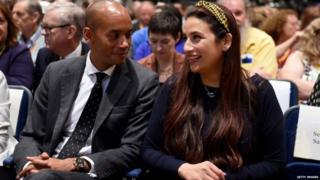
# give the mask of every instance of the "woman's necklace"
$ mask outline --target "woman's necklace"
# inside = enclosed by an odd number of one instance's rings
[[[159,63],[157,59],[156,62],[157,60],[156,67],[156,71],[159,75],[159,81],[162,82],[166,81],[171,75],[175,73],[175,60],[176,56],[174,53],[172,64],[168,67],[164,69],[165,68],[161,69],[159,66]]]
[[[206,91],[209,98],[214,98],[216,96],[216,92],[210,92],[206,86],[204,84],[204,87]]]

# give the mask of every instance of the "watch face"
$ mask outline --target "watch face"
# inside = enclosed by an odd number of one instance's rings
[[[75,162],[75,166],[77,170],[83,170],[85,167],[85,160],[82,158],[76,158]]]

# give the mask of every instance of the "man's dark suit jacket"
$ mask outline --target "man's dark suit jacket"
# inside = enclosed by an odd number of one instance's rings
[[[56,54],[49,50],[48,48],[44,47],[39,50],[36,60],[34,75],[34,82],[33,89],[36,90],[44,73],[46,69],[49,64],[56,61],[60,59],[59,55]],[[90,49],[90,48],[86,43],[82,43],[81,55],[85,55]]]
[[[157,75],[138,64],[130,60],[126,60],[125,63],[116,66],[106,91],[103,96],[93,130],[92,149],[92,154],[86,155],[94,161],[96,173],[101,178],[106,178],[118,176],[128,170],[136,167],[139,154],[139,149],[146,131],[148,121],[152,108],[154,99],[157,93],[159,85]],[[22,133],[21,139],[14,152],[14,159],[18,172],[21,170],[27,161],[25,156],[36,156],[43,152],[48,152],[51,157],[57,145],[61,141],[65,123],[67,120],[74,102],[79,90],[79,85],[85,68],[86,56],[81,56],[51,63],[44,74],[34,98],[31,114]]]

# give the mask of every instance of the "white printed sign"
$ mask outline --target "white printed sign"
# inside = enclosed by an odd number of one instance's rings
[[[304,105],[300,105],[299,119],[298,120],[296,136],[294,150],[294,157],[316,160],[320,160],[320,107],[308,106]]]

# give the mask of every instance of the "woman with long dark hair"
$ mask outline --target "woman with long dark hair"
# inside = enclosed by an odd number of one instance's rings
[[[167,81],[164,85],[154,106],[144,144],[142,148],[142,156],[143,162],[149,170],[147,174],[147,179],[233,179],[273,179],[280,178],[285,164],[284,159],[283,124],[282,113],[271,85],[267,81],[257,75],[249,77],[247,72],[240,67],[240,37],[236,22],[231,12],[222,6],[201,0],[197,3],[195,8],[187,14],[184,29],[187,39],[184,47],[186,60],[181,73]]]

